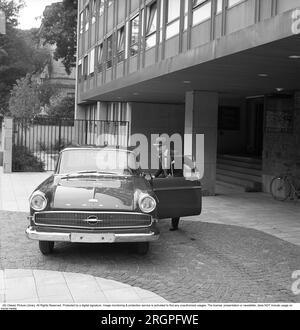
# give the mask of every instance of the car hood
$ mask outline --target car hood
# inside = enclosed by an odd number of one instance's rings
[[[58,178],[55,180],[51,205],[52,209],[77,210],[88,210],[133,211],[137,208],[137,203],[139,191],[143,191],[147,190],[147,186],[143,178],[135,177],[91,177],[87,178],[70,178],[66,179]]]

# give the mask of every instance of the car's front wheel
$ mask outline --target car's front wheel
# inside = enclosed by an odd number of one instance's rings
[[[140,255],[145,255],[147,254],[149,250],[150,244],[149,242],[140,242],[139,244],[138,242],[137,249],[137,253]]]
[[[39,241],[39,248],[42,254],[45,255],[49,255],[53,253],[54,247],[54,242],[43,241]]]

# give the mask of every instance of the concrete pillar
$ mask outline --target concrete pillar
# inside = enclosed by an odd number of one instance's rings
[[[204,176],[202,180],[204,195],[215,195],[216,175],[217,149],[218,117],[218,109],[219,99],[218,94],[213,92],[192,91],[186,93],[185,118],[185,140],[184,151],[186,156],[190,157],[194,160],[196,160],[196,155],[202,155],[197,148],[201,148],[201,143],[196,144],[196,138],[197,134],[204,134]]]
[[[97,119],[105,121],[107,120],[107,102],[97,102],[98,114],[98,115]]]
[[[4,118],[3,133],[3,172],[6,173],[11,173],[12,171],[12,158],[13,138],[13,119],[11,118]]]
[[[82,105],[76,104],[75,115],[75,119],[80,120],[84,120],[86,115],[86,107]]]

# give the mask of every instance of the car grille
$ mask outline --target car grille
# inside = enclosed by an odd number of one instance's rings
[[[147,227],[151,225],[152,221],[152,216],[144,214],[128,213],[101,213],[61,212],[45,212],[35,214],[34,221],[36,225],[41,226],[67,227],[78,228],[98,229],[121,228],[143,227]]]

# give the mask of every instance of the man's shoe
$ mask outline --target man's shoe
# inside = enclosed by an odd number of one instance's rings
[[[178,228],[170,228],[170,231],[178,231],[180,229]]]

